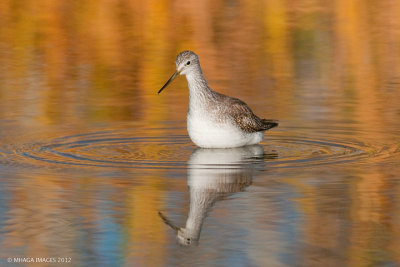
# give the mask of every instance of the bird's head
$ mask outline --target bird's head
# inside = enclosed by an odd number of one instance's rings
[[[196,71],[201,71],[198,57],[194,52],[190,51],[182,51],[184,52],[179,53],[176,59],[176,71],[165,84],[158,92],[159,95],[163,89],[164,90],[175,78],[176,78],[178,74],[183,75],[187,75]]]

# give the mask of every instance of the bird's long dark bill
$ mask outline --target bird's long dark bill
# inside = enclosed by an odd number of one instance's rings
[[[167,87],[169,83],[173,81],[179,73],[177,72],[179,71],[176,71],[165,84],[158,92],[158,94],[159,94]]]

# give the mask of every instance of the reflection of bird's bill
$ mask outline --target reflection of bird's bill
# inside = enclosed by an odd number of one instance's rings
[[[159,95],[172,81],[173,81],[179,73],[177,70],[164,85],[158,92]]]
[[[159,211],[158,214],[165,224],[169,226],[174,230],[177,232],[177,239],[179,244],[185,246],[198,245],[198,240],[199,239],[188,236],[187,235],[187,231],[183,228],[175,226],[163,213]]]
[[[181,228],[174,225],[164,214],[159,211],[158,214],[162,220],[163,220],[166,225],[170,226],[173,230],[178,231],[181,229]]]

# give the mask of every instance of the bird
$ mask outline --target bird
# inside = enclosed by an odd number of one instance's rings
[[[231,97],[215,91],[210,88],[202,72],[198,55],[192,51],[187,50],[179,53],[176,58],[176,71],[158,92],[158,96],[178,75],[185,75],[188,83],[189,93],[189,105],[187,115],[187,130],[190,138],[198,147],[205,148],[231,148],[257,144],[263,140],[264,132],[279,125],[276,120],[262,119],[255,115],[246,103],[237,98]]]

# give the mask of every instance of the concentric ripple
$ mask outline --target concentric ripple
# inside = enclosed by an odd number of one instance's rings
[[[86,166],[123,168],[154,169],[187,168],[187,162],[195,148],[187,135],[180,135],[166,134],[164,138],[157,134],[152,135],[151,130],[147,136],[135,136],[135,133],[128,131],[105,131],[62,137],[43,143],[31,144],[0,150],[3,158],[1,161],[10,164],[25,164],[45,166],[54,165]],[[263,161],[266,168],[287,168],[325,164],[337,164],[352,161],[360,161],[367,158],[383,156],[391,153],[388,148],[376,149],[360,142],[337,140],[322,138],[305,138],[300,135],[290,134],[282,132],[273,132],[266,137],[266,141],[262,144],[264,151]]]
[[[185,161],[193,148],[186,136],[180,135],[170,135],[166,138],[155,136],[147,136],[137,137],[125,131],[118,132],[101,132],[63,137],[55,140],[47,144],[35,144],[21,147],[13,151],[19,160],[28,161],[32,164],[35,160],[37,165],[41,163],[83,166],[108,167],[143,168],[176,168],[182,167],[187,163]]]

